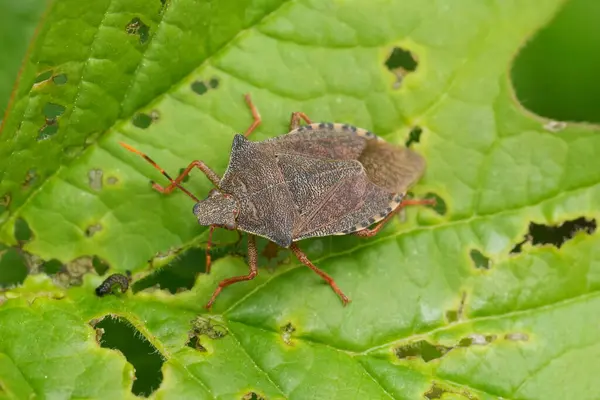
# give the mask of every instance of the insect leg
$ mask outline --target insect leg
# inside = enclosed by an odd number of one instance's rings
[[[335,293],[339,296],[345,306],[351,301],[341,290],[337,285],[333,279],[326,273],[314,265],[308,258],[299,248],[294,242],[290,247],[291,250],[300,262],[311,269],[324,279],[331,287]]]
[[[289,128],[290,133],[293,130],[297,129],[300,125],[300,119],[304,120],[307,124],[312,124],[312,122],[308,116],[305,113],[301,112],[293,112],[291,116]]]
[[[193,161],[179,177],[175,180],[151,158],[142,152],[125,143],[121,142],[120,145],[129,151],[141,156],[164,175],[171,183],[168,187],[165,188],[152,181],[153,188],[162,193],[170,193],[174,188],[178,188],[181,190],[197,202],[200,200],[192,194],[186,189],[180,185],[181,181],[188,175],[193,167],[199,168],[211,181],[214,185],[218,187],[218,183],[220,180],[219,176],[210,169],[207,165],[200,161]]]
[[[204,173],[214,186],[219,187],[220,177],[213,171],[203,162],[198,160],[197,160],[191,162],[181,174],[174,180],[169,177],[169,179],[171,182],[168,186],[164,187],[154,182],[152,186],[156,190],[162,193],[167,194],[171,192],[176,188],[181,188],[180,184],[191,171],[194,167],[200,169]]]
[[[209,230],[207,244],[205,252],[206,260],[205,272],[206,274],[210,273],[211,265],[211,257],[210,252],[212,244],[212,239],[213,233],[216,227],[215,225],[210,225]]]
[[[204,306],[208,309],[211,308],[216,298],[222,290],[224,288],[230,285],[238,282],[251,280],[255,278],[258,273],[257,267],[258,263],[258,254],[254,235],[248,234],[248,259],[249,271],[248,275],[234,277],[226,279],[220,282],[217,288],[213,293],[209,302]]]
[[[247,104],[251,111],[253,119],[253,122],[247,130],[245,131],[244,136],[247,137],[259,126],[262,120],[259,112],[255,105],[252,102],[250,94],[246,94],[244,97]]]
[[[371,237],[376,235],[385,225],[388,222],[395,216],[398,211],[400,211],[403,207],[417,205],[436,205],[435,199],[410,199],[408,200],[404,200],[378,224],[375,228],[371,229],[365,229],[354,233],[354,235],[362,237]]]

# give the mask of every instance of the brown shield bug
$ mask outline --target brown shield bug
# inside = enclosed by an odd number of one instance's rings
[[[329,275],[312,264],[295,242],[312,237],[353,234],[365,237],[374,236],[403,206],[415,204],[432,204],[432,200],[405,200],[404,196],[408,187],[420,177],[425,167],[424,160],[417,154],[408,149],[391,145],[369,131],[345,124],[323,123],[313,124],[304,113],[296,112],[292,114],[289,133],[260,142],[246,140],[262,121],[248,94],[245,98],[255,120],[243,135],[238,134],[234,137],[228,167],[222,178],[201,161],[194,161],[174,180],[148,156],[126,144],[120,143],[126,149],[142,156],[172,182],[166,188],[152,182],[154,190],[167,194],[178,188],[196,201],[193,211],[201,225],[209,226],[206,272],[210,271],[210,251],[213,229],[219,227],[248,233],[249,274],[222,280],[205,307],[210,308],[223,288],[237,282],[251,280],[258,274],[255,235],[264,237],[285,248],[290,248],[298,260],[321,276],[341,299],[344,305],[350,301]],[[199,200],[180,184],[193,168],[199,168],[215,186],[204,200]],[[308,124],[299,126],[302,119]],[[372,230],[367,228],[379,222]]]

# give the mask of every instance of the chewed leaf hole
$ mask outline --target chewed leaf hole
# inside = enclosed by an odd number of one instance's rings
[[[55,119],[59,117],[63,114],[66,109],[64,106],[58,104],[52,103],[46,103],[43,110],[44,116],[48,119]]]
[[[401,346],[395,349],[394,352],[397,358],[402,359],[411,359],[420,358],[426,362],[440,358],[449,351],[453,349],[453,347],[432,344],[424,340]]]
[[[138,113],[132,118],[132,122],[134,126],[139,127],[137,128],[145,129],[149,127],[153,121],[152,117],[150,115],[143,113]]]
[[[211,89],[215,89],[218,88],[220,82],[218,78],[214,77],[209,80],[209,85]]]
[[[430,400],[451,398],[454,399],[476,400],[478,397],[473,394],[467,390],[462,388],[456,388],[445,385],[440,384],[434,381],[429,389],[423,394],[425,398]]]
[[[68,79],[66,74],[61,74],[57,75],[52,78],[53,82],[57,85],[62,85],[66,83],[67,83]]]
[[[140,44],[144,44],[148,41],[149,37],[149,33],[150,29],[139,17],[135,17],[126,25],[125,30],[127,34],[134,35],[138,35],[139,37]]]
[[[587,220],[584,216],[577,219],[566,221],[559,225],[552,226],[548,225],[538,224],[531,222],[529,228],[529,232],[525,236],[524,240],[516,245],[511,251],[511,253],[517,253],[521,252],[522,246],[528,242],[535,246],[549,244],[559,248],[570,239],[580,232],[584,232],[589,235],[593,234],[597,228],[597,224],[595,219]]]
[[[206,82],[198,80],[194,81],[190,86],[192,90],[193,91],[197,94],[201,95],[205,94],[208,90],[212,89],[216,89],[219,87],[220,81],[217,77],[214,77]]]
[[[194,81],[191,85],[191,89],[196,93],[200,95],[202,95],[208,91],[208,89],[205,83],[201,81]]]
[[[17,241],[21,244],[30,241],[33,237],[33,233],[30,228],[28,223],[22,218],[16,218],[14,226],[14,236]]]
[[[429,205],[426,207],[430,207],[440,215],[445,215],[447,212],[447,207],[445,202],[442,197],[432,192],[428,192],[423,198],[426,199],[430,199],[435,200],[435,205]]]
[[[28,274],[28,269],[26,260],[21,249],[13,247],[3,247],[0,243],[0,288],[12,287],[21,284],[25,279]]]
[[[101,258],[97,256],[93,256],[92,259],[92,265],[94,269],[99,276],[103,276],[110,269],[110,265],[104,260]]]
[[[472,261],[474,264],[475,268],[480,269],[490,269],[491,265],[491,262],[489,258],[482,254],[479,250],[473,248],[470,252],[470,257]]]
[[[154,272],[135,282],[132,286],[133,293],[138,292],[153,287],[167,290],[173,294],[192,289],[194,285],[198,274],[205,272],[206,259],[204,248],[191,248],[180,254],[178,250],[174,250],[163,254],[157,254],[154,259],[149,262],[151,267],[159,266]],[[211,249],[212,262],[224,256],[232,253],[233,245],[222,246],[214,245]]]
[[[243,400],[267,400],[267,398],[255,392],[248,392],[240,399]]]
[[[39,74],[35,79],[34,82],[34,84],[38,84],[44,82],[48,80],[52,77],[53,73],[52,69]]]
[[[414,143],[419,143],[422,132],[422,128],[418,126],[414,126],[409,133],[409,136],[405,144],[406,147],[410,147]]]
[[[163,359],[158,351],[130,322],[123,318],[118,317],[114,318],[105,318],[98,322],[94,321],[90,323],[101,335],[99,341],[101,347],[113,349],[120,351],[135,368],[135,379],[133,383],[132,392],[134,395],[147,397],[159,387],[163,377],[161,370],[163,363]]]
[[[393,85],[393,89],[399,89],[405,76],[410,73],[415,71],[418,65],[416,58],[411,52],[400,47],[394,47],[385,63],[386,68],[394,74],[396,78],[396,80]]]
[[[58,123],[56,119],[47,119],[45,124],[40,128],[39,133],[37,139],[38,141],[42,141],[50,138],[55,135],[58,131],[59,128]]]

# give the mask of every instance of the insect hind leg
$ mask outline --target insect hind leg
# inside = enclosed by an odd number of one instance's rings
[[[290,247],[291,250],[300,262],[311,269],[325,280],[331,287],[334,292],[339,296],[342,301],[344,306],[348,304],[350,300],[342,291],[337,285],[332,277],[314,265],[308,258],[299,248],[294,242]]]

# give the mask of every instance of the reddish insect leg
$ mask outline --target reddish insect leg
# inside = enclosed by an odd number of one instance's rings
[[[200,161],[194,161],[188,165],[188,166],[175,180],[154,161],[148,156],[140,151],[125,143],[122,142],[119,144],[129,151],[130,151],[141,156],[163,174],[171,183],[168,187],[163,187],[152,181],[153,188],[162,193],[168,194],[176,188],[180,189],[197,202],[200,201],[186,189],[180,185],[183,180],[190,172],[195,167],[199,168],[217,188],[220,180],[218,175],[211,170],[207,165]]]
[[[300,125],[300,121],[303,120],[308,124],[311,124],[312,122],[308,116],[305,113],[301,112],[293,112],[291,116],[289,128],[289,132],[290,131],[297,129]]]
[[[378,224],[375,228],[371,229],[365,229],[354,233],[354,235],[362,237],[371,237],[376,235],[384,226],[388,222],[395,216],[397,212],[401,210],[403,207],[417,205],[435,205],[436,203],[435,199],[423,199],[415,200],[411,199],[409,200],[404,200]]]
[[[262,120],[259,112],[255,105],[252,102],[250,94],[246,94],[245,96],[245,100],[247,104],[251,111],[253,118],[253,122],[247,130],[245,131],[244,136],[247,137],[259,126]]]
[[[299,248],[294,242],[290,247],[291,250],[300,262],[311,269],[324,279],[331,287],[335,293],[339,296],[345,306],[351,301],[341,290],[337,285],[333,279],[328,274],[321,270],[313,264],[308,258]]]
[[[198,160],[196,160],[191,162],[183,172],[174,180],[169,178],[171,182],[168,186],[164,187],[152,181],[152,187],[156,190],[162,193],[167,194],[171,192],[176,188],[181,188],[180,184],[191,171],[194,168],[198,168],[204,173],[214,186],[219,187],[220,177],[213,171],[203,162]]]
[[[248,234],[248,259],[249,271],[248,275],[234,277],[226,279],[220,282],[217,288],[213,293],[210,300],[205,307],[210,310],[216,298],[222,290],[224,288],[230,285],[238,282],[251,280],[255,278],[258,272],[257,268],[258,260],[258,254],[255,240],[255,236]]]
[[[206,259],[205,272],[206,274],[210,273],[211,265],[211,257],[210,252],[212,244],[212,239],[213,233],[216,227],[215,225],[211,225],[209,228],[208,237],[208,239],[205,252]]]

